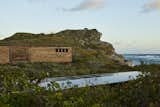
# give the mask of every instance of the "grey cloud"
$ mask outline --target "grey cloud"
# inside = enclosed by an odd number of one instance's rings
[[[96,9],[104,7],[105,3],[106,0],[83,0],[85,1],[81,3],[75,7],[67,9],[62,9],[65,11],[78,11],[92,9]]]

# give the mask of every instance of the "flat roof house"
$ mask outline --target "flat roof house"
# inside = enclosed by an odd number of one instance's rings
[[[0,64],[14,63],[19,62],[55,62],[59,63],[68,62],[72,62],[72,48],[70,47],[32,47],[16,46],[0,46]]]

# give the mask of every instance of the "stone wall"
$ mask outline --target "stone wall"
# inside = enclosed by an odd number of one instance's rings
[[[0,64],[12,63],[21,62],[55,62],[59,63],[64,62],[72,62],[72,48],[70,47],[28,47],[12,46],[1,46],[0,49]]]

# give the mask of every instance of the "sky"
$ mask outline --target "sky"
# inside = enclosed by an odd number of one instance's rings
[[[160,54],[160,0],[0,0],[0,39],[10,36],[17,32],[45,33],[54,33],[62,30],[69,29],[84,29],[82,28],[96,29],[103,33],[101,41],[106,41],[112,43],[117,52],[122,54],[127,53],[133,53],[137,54],[142,53],[147,53]]]

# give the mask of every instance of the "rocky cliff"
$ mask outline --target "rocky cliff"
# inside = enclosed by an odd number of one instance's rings
[[[95,66],[100,67],[107,65],[116,64],[123,65],[127,65],[127,61],[124,60],[123,56],[119,55],[115,52],[115,50],[111,44],[100,40],[102,35],[103,34],[99,32],[95,29],[90,29],[92,30],[87,29],[84,29],[80,30],[66,30],[53,34],[46,34],[40,33],[42,34],[23,33],[17,33],[10,37],[0,41],[0,45],[23,46],[68,46],[73,47],[73,63],[86,63],[91,66]]]

